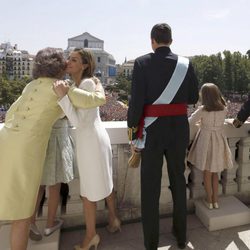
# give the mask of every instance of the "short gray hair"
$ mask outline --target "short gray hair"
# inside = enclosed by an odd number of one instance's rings
[[[64,58],[62,49],[48,47],[38,51],[34,61],[33,74],[33,78],[36,79],[40,77],[50,77],[59,79],[62,78],[65,73],[66,65],[66,61]]]

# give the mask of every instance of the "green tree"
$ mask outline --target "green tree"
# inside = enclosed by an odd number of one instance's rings
[[[218,85],[222,90],[224,87],[223,81],[222,66],[222,60],[220,52],[216,55],[206,56],[207,55],[196,56],[191,59],[192,63],[194,67],[200,86],[204,83],[208,82],[212,82]]]
[[[239,92],[243,92],[247,91],[248,87],[248,83],[247,70],[245,62],[246,57],[242,56],[243,55],[239,52],[234,52],[232,55],[232,67],[233,83],[235,91]]]
[[[22,92],[23,89],[30,80],[28,77],[23,78],[18,80],[9,80],[5,77],[1,77],[0,80],[0,104],[6,105],[10,105],[11,104],[19,97]]]
[[[223,61],[223,74],[224,82],[226,90],[230,91],[234,91],[236,89],[234,89],[235,87],[233,83],[232,66],[232,56],[230,51],[226,51],[226,49],[223,53],[224,57],[225,57]]]
[[[128,103],[128,97],[130,94],[131,84],[131,80],[128,76],[127,78],[123,73],[120,73],[116,78],[116,82],[112,85],[107,86],[106,89],[107,90],[109,91],[118,93],[119,98],[118,99],[123,102],[126,103]]]
[[[250,51],[249,49],[246,53],[248,57],[249,60],[250,58]]]

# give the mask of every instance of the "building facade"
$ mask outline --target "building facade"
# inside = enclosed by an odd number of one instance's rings
[[[74,37],[68,39],[68,46],[66,50],[65,51],[66,56],[68,56],[71,51],[75,48],[82,48],[91,50],[95,58],[96,65],[96,69],[95,74],[101,79],[102,83],[106,84],[110,84],[111,83],[115,80],[116,74],[116,69],[115,60],[113,56],[104,50],[104,41],[100,39],[93,36],[87,32],[84,33],[78,36]]]
[[[5,43],[0,44],[0,75],[4,75],[9,79],[20,79],[24,77],[32,77],[33,61],[33,56],[29,55],[29,53],[25,50],[18,50],[17,45],[16,43],[13,47],[9,42]]]
[[[124,64],[123,62],[120,66],[119,64],[118,70],[117,70],[120,75],[121,73],[128,78],[131,78],[133,73],[133,69],[135,60],[128,60],[128,62],[125,58]]]

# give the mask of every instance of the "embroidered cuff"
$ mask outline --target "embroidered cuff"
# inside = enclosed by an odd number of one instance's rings
[[[244,122],[241,121],[237,118],[236,117],[233,121],[233,123],[234,127],[238,128],[241,127]]]
[[[131,127],[133,128],[128,128],[128,135],[129,141],[131,141],[135,139],[136,139],[136,134],[138,130],[138,127]]]

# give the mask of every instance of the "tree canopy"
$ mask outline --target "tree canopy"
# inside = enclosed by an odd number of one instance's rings
[[[9,80],[4,76],[0,76],[0,105],[5,105],[9,106],[11,104],[19,97],[22,92],[23,89],[26,85],[31,79],[30,79],[27,77],[21,79],[15,80]]]
[[[216,83],[223,93],[244,93],[250,91],[250,49],[244,55],[239,52],[231,52],[226,50],[221,53],[214,54],[209,56],[205,55],[198,55],[190,58],[199,82],[200,87],[204,83],[209,82]],[[27,78],[15,80],[8,80],[5,75],[0,75],[0,105],[10,105],[16,100],[21,93],[24,87],[31,79]],[[125,103],[128,103],[128,98],[130,94],[131,84],[131,78],[126,76],[122,73],[117,75],[115,83],[106,87],[107,91],[118,93],[119,100]]]
[[[230,51],[224,50],[222,54],[220,53],[213,55],[208,56],[202,55],[192,57],[191,60],[198,78],[200,85],[207,82],[212,82],[218,85],[223,92],[238,92],[240,93],[248,91],[250,86],[250,59],[249,54],[243,55],[239,52],[230,53]]]

